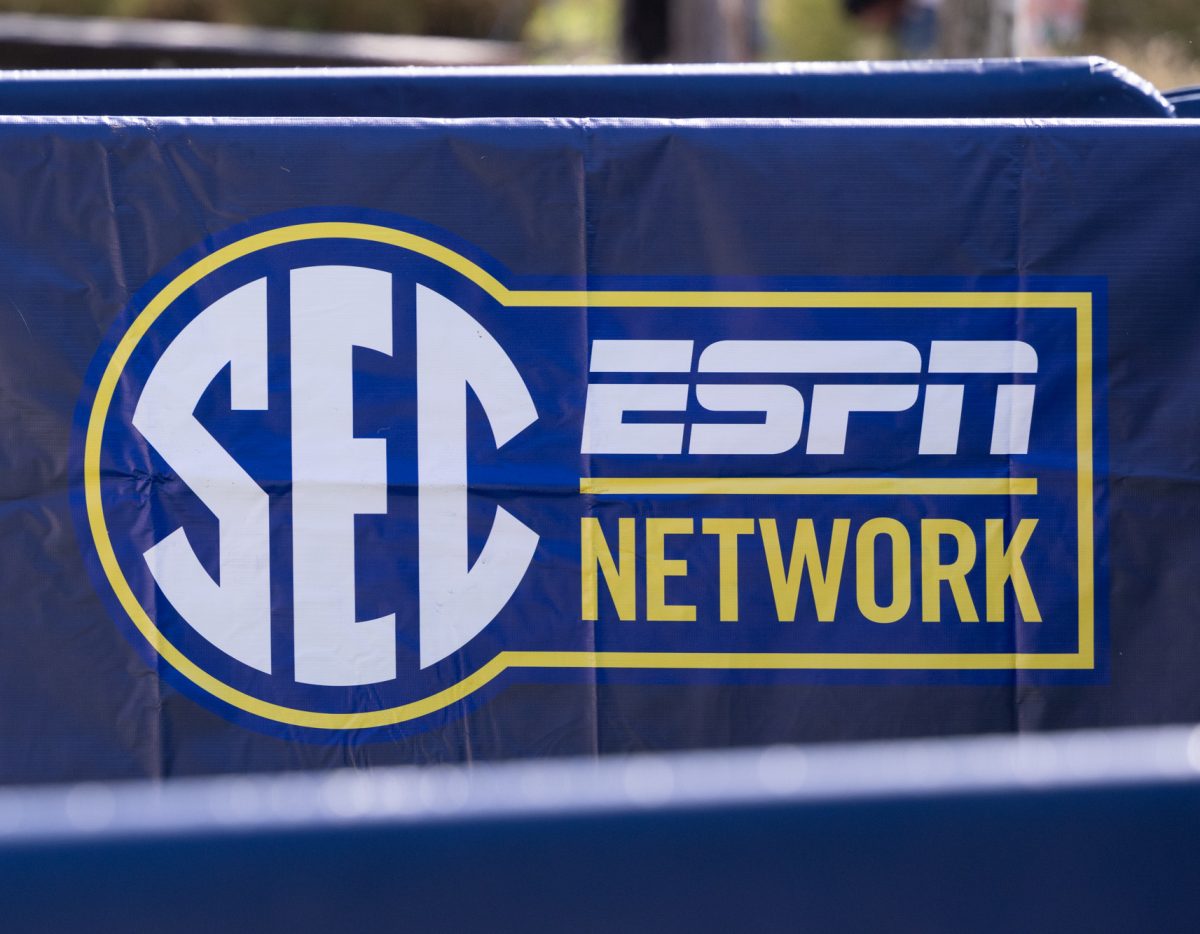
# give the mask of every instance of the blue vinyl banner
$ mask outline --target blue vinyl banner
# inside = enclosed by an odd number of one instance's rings
[[[1200,126],[1185,120],[1013,121],[179,119],[0,119],[0,243],[0,527],[7,546],[0,567],[0,778],[11,781],[177,774],[1169,722],[1200,719],[1193,601],[1197,568],[1196,397],[1200,246],[1186,193],[1200,170]]]

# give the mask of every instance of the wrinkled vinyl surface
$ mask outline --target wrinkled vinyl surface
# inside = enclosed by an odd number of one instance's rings
[[[1200,638],[1196,633],[1200,324],[1200,241],[1191,193],[1200,183],[1200,125],[1186,121],[881,121],[512,119],[495,120],[94,118],[65,116],[0,119],[0,531],[0,779],[21,782],[476,759],[1176,722],[1200,719]],[[369,734],[260,728],[186,676],[139,635],[99,566],[83,483],[84,438],[99,379],[130,322],[179,271],[250,232],[276,229],[275,215],[290,224],[403,218],[407,230],[454,250],[524,297],[549,290],[766,291],[1090,294],[1092,357],[1081,351],[1081,335],[1013,301],[1003,321],[956,307],[945,334],[913,311],[885,323],[880,307],[819,333],[841,341],[869,337],[872,328],[918,347],[924,384],[930,340],[1021,339],[1040,351],[1031,449],[984,473],[990,481],[1037,475],[1037,496],[998,500],[1005,522],[1036,514],[1050,534],[1026,560],[1041,606],[1079,611],[1079,504],[1093,517],[1094,665],[1061,676],[1036,670],[758,673],[714,664],[702,672],[508,669],[424,723]],[[1054,621],[1014,623],[922,622],[918,610],[889,625],[718,621],[620,622],[605,601],[594,623],[580,618],[580,518],[599,515],[615,556],[619,505],[634,521],[690,515],[698,531],[707,506],[668,496],[596,508],[575,486],[580,479],[618,471],[674,478],[698,470],[669,452],[617,465],[579,452],[590,339],[725,340],[786,339],[786,317],[743,311],[672,311],[667,317],[591,309],[540,319],[456,279],[447,266],[402,268],[481,321],[523,375],[542,422],[501,449],[470,397],[471,448],[483,437],[494,449],[478,469],[492,507],[471,519],[472,561],[499,505],[543,536],[524,587],[463,653],[425,664],[403,619],[416,600],[410,523],[386,532],[354,519],[366,565],[396,555],[391,569],[359,570],[359,620],[400,614],[399,682],[334,697],[326,706],[349,712],[406,703],[468,678],[496,650],[891,652],[1063,649]],[[111,389],[115,414],[102,435],[99,483],[117,554],[149,614],[165,621],[170,608],[136,560],[179,525],[159,486],[170,471],[134,472],[136,457],[155,458],[127,421],[156,360],[194,314],[236,286],[297,268],[393,262],[313,242],[228,266],[227,278],[169,308]],[[221,374],[195,412],[276,498],[290,495],[285,428],[221,420],[240,390]],[[416,458],[415,439],[403,431],[415,397],[356,349],[355,436],[388,436],[393,458]],[[890,515],[911,526],[936,510],[922,493],[888,507],[868,494],[813,513],[824,536],[835,518]],[[666,603],[707,605],[721,576],[716,548],[688,552],[689,577],[669,582]],[[886,419],[857,455],[860,475],[908,476],[921,457],[893,446]],[[709,516],[795,518],[786,494],[726,499]],[[1083,446],[1069,402],[1091,385],[1091,498],[1075,494]],[[747,552],[743,604],[775,611],[758,544]],[[292,697],[232,663],[217,673],[230,685],[280,704]],[[412,508],[414,466],[388,477],[399,515]],[[799,453],[791,461],[754,460],[753,471],[787,479],[808,469]],[[272,524],[271,556],[278,573],[295,557],[282,526]],[[413,342],[398,330],[392,358],[415,368]],[[194,533],[198,556],[216,579],[217,548]],[[273,638],[283,629],[279,577],[272,578]],[[962,422],[986,447],[991,395],[979,420]],[[376,580],[411,595],[397,607],[377,595]],[[172,631],[202,655],[210,650],[177,619]],[[708,472],[729,477],[742,463],[725,457]],[[289,411],[286,396],[270,395],[269,418]],[[841,605],[854,606],[849,562]],[[984,582],[968,579],[982,616]]]

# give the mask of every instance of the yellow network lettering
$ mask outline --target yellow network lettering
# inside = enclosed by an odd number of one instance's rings
[[[836,518],[821,532],[811,517],[796,518],[790,542],[785,544],[775,518],[645,518],[622,517],[606,526],[597,517],[584,517],[581,526],[582,619],[595,622],[604,616],[603,607],[611,606],[621,621],[670,622],[737,622],[743,618],[741,597],[747,564],[757,561],[769,582],[777,622],[793,623],[799,617],[825,623],[857,617],[875,624],[891,625],[909,616],[914,604],[913,568],[919,568],[919,619],[926,624],[951,619],[966,623],[979,623],[978,605],[985,605],[987,622],[1041,622],[1041,614],[1023,561],[1038,521],[1022,518],[1007,536],[1004,518],[986,519],[978,529],[954,519],[921,519],[916,548],[908,527],[892,517],[872,517],[853,528],[852,519]],[[843,580],[853,530],[853,596],[843,600]],[[692,561],[717,571],[715,594],[710,574],[691,573]],[[639,571],[644,579],[642,613],[637,610]],[[972,576],[981,549],[985,557],[982,572]],[[946,543],[952,544],[952,558],[942,560]],[[616,557],[608,538],[615,531]]]
[[[665,595],[667,577],[683,577],[687,575],[688,565],[686,559],[667,559],[666,554],[666,536],[692,535],[694,526],[692,519],[655,518],[646,520],[646,617],[652,621],[694,621],[696,617],[696,606],[687,604],[668,604]]]
[[[720,620],[726,622],[737,622],[739,614],[738,581],[738,537],[753,534],[755,526],[752,519],[704,518],[702,528],[704,534],[717,536],[719,558]]]
[[[597,568],[602,572],[620,620],[631,620],[635,618],[636,579],[635,526],[633,518],[621,518],[618,522],[618,556],[616,560],[596,518],[587,517],[582,520],[581,559],[585,574],[582,590],[582,620],[598,620],[598,591]]]
[[[1026,621],[1040,622],[1042,618],[1023,564],[1022,555],[1029,542],[1037,523],[1037,519],[1022,519],[1008,545],[1004,544],[1004,524],[1002,519],[988,519],[986,525],[987,580],[986,606],[988,622],[1001,622],[1005,620],[1007,584],[1011,581],[1021,614]]]
[[[969,526],[962,521],[949,519],[923,521],[921,526],[922,582],[922,619],[927,622],[941,622],[941,583],[948,583],[960,621],[977,622],[979,617],[967,583],[967,575],[974,566],[977,554],[976,540]],[[941,563],[941,543],[944,538],[953,539],[957,550],[955,558],[948,564]]]
[[[832,621],[835,615],[850,525],[850,519],[835,519],[825,562],[820,557],[813,520],[809,518],[797,519],[788,569],[785,570],[776,519],[759,519],[768,573],[779,621],[795,621],[801,582],[807,569],[817,620],[824,622]]]

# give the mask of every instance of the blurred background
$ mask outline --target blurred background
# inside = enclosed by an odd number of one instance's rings
[[[1193,0],[733,0],[0,0],[0,68],[429,64],[599,64],[621,62],[810,61],[1099,54],[1122,63],[1163,88],[1200,83],[1200,2]]]

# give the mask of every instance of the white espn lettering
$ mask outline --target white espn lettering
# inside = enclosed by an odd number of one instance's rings
[[[698,374],[780,374],[809,375],[922,374],[922,353],[909,342],[884,340],[731,340],[715,342],[700,352]],[[762,423],[693,422],[687,448],[689,454],[783,454],[800,442],[806,413],[804,396],[798,388],[784,383],[722,384],[701,383],[695,386],[697,403],[710,412],[763,413]],[[688,383],[589,383],[580,450],[586,454],[683,454],[686,423],[682,421],[626,422],[627,413],[679,413],[687,410],[690,387]],[[806,454],[843,455],[852,413],[906,411],[916,404],[922,384],[912,383],[816,383],[812,389]],[[1036,374],[1036,349],[1022,341],[932,341],[928,373],[935,374]],[[593,341],[590,372],[612,374],[691,373],[695,342],[684,340],[597,340]],[[965,384],[935,383],[925,386],[918,454],[957,454]],[[997,386],[990,454],[1027,454],[1035,394],[1035,385],[1003,383]]]

